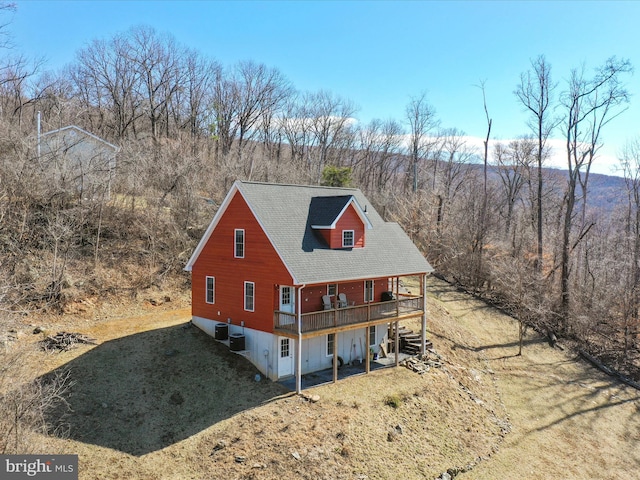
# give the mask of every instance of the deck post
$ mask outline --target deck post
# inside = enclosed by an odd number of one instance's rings
[[[399,298],[400,300],[399,291],[399,277],[396,277],[395,286],[395,299],[396,313],[396,317],[399,317]]]
[[[365,334],[366,338],[365,343],[365,352],[364,352],[366,356],[365,371],[368,374],[370,371],[370,360],[369,356],[370,344],[370,327],[369,325],[365,327]]]
[[[399,364],[399,347],[400,349],[399,340],[399,322],[397,319],[395,322],[395,341],[394,345],[395,355],[395,366],[397,367]]]
[[[421,353],[422,355],[426,354],[426,331],[427,315],[426,292],[426,274],[422,274],[420,279],[422,296],[423,306],[423,310],[421,318]]]
[[[338,339],[339,335],[338,332],[334,332],[333,359],[333,383],[336,383],[338,378]]]
[[[297,289],[297,298],[296,307],[298,331],[298,336],[296,344],[296,386],[296,393],[300,394],[302,389],[301,384],[302,351],[302,328],[301,305],[301,292],[304,285]]]

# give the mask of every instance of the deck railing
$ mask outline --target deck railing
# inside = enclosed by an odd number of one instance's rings
[[[397,317],[405,315],[423,313],[423,297],[419,297],[403,297],[399,299],[376,303],[370,303],[356,306],[305,313],[301,315],[302,325],[302,333],[306,333],[326,329],[364,323],[371,321],[386,319],[392,320]],[[279,311],[274,311],[275,330],[287,330],[293,333],[297,333],[296,314]]]

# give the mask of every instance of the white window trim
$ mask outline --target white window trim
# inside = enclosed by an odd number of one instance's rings
[[[331,284],[327,284],[327,295],[333,296],[337,296],[338,294],[338,284],[336,283],[329,283]],[[335,286],[335,291],[332,295],[330,292],[330,288],[332,285]]]
[[[372,302],[375,297],[374,289],[375,285],[375,281],[373,280],[365,280],[364,285],[364,302]],[[367,282],[371,282],[371,287],[370,291],[371,293],[370,298],[368,298],[367,293]]]
[[[353,230],[343,230],[342,233],[342,244],[343,248],[347,248],[354,247],[355,245],[355,231]],[[350,232],[351,234],[351,244],[346,246],[345,241],[345,233],[349,233]]]
[[[254,312],[255,310],[255,282],[245,281],[244,284],[244,310],[247,311]],[[251,295],[253,305],[251,309],[247,308],[248,307],[247,302],[247,287],[249,284],[252,285],[252,297]]]
[[[206,276],[205,279],[205,302],[208,304],[215,304],[215,277],[211,276]],[[209,301],[208,296],[209,298],[209,282],[210,278],[213,282],[212,289],[211,288],[212,294],[212,301]]]
[[[244,258],[245,256],[245,247],[246,243],[245,230],[243,229],[234,229],[234,258]],[[242,232],[242,255],[238,255],[238,245],[237,236],[239,232]]]
[[[377,345],[377,338],[376,325],[371,325],[369,328],[369,339],[370,347],[376,347]],[[371,339],[372,335],[374,337],[374,341],[372,344]]]
[[[325,341],[325,348],[326,356],[329,357],[333,357],[333,353],[329,353],[329,340],[330,336],[333,336],[333,349],[335,353],[335,333],[331,333],[333,334],[327,334]]]

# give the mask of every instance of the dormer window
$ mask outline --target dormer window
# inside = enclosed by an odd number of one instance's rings
[[[354,230],[343,230],[342,235],[342,244],[343,248],[355,247],[354,246]]]
[[[353,195],[336,196],[313,197],[309,209],[308,222],[311,228],[326,244],[331,249],[357,249],[365,247],[365,231],[374,228]]]

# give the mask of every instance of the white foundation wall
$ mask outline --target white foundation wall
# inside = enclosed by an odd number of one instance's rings
[[[279,351],[278,337],[273,334],[231,324],[229,324],[229,334],[242,333],[245,335],[245,350],[237,353],[249,360],[260,372],[263,375],[273,380],[278,380],[277,372],[278,372],[277,363]],[[192,319],[193,324],[209,335],[215,338],[215,327],[219,322],[194,316]],[[220,343],[225,343],[228,347],[228,341]],[[294,341],[291,346],[295,345]]]
[[[245,351],[238,353],[246,358],[266,377],[274,381],[278,381],[279,336],[269,333],[235,325],[229,324],[229,334],[238,333],[245,333]],[[302,374],[306,374],[332,367],[332,356],[327,356],[327,334],[303,340],[302,347]],[[344,363],[356,363],[367,359],[366,344],[366,328],[341,332],[337,334],[338,345],[337,350]],[[209,335],[215,338],[215,325],[220,322],[193,316],[192,323]],[[380,351],[378,345],[387,337],[387,324],[383,324],[376,327],[376,342],[370,346],[376,354]],[[297,354],[297,340],[292,339],[290,344],[293,351],[294,370],[296,362],[295,358]],[[228,341],[223,343],[228,345]]]
[[[302,362],[302,374],[310,373],[319,370],[330,368],[332,367],[332,356],[327,356],[327,335],[320,335],[303,341]],[[337,333],[337,339],[338,343],[337,350],[338,354],[342,359],[344,364],[355,363],[366,360],[367,356],[366,347],[366,328]],[[376,344],[371,346],[377,354],[379,349],[377,346],[384,340],[387,334],[387,324],[376,327]]]

